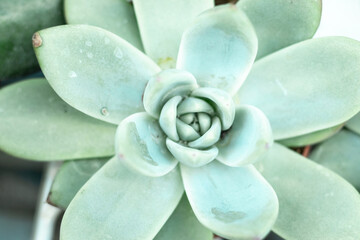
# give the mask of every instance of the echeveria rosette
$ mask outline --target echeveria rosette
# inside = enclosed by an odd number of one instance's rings
[[[1,91],[0,98],[0,144],[2,149],[19,156],[41,160],[63,160],[105,157],[114,154],[112,140],[116,126],[105,122],[119,123],[130,114],[143,111],[142,94],[149,79],[160,71],[159,67],[116,36],[100,29],[83,26],[65,26],[42,31],[35,40],[42,40],[36,50],[42,69],[51,85],[60,96],[84,114],[63,102],[43,80],[33,80],[5,88]],[[235,104],[254,104],[267,114],[276,139],[285,139],[301,137],[341,124],[355,114],[359,109],[360,97],[356,90],[359,83],[359,43],[350,39],[334,37],[307,41],[287,47],[256,62],[235,100]],[[62,230],[62,239],[80,239],[87,235],[97,238],[116,236],[139,238],[156,235],[155,239],[211,239],[210,232],[197,221],[184,196],[167,222],[166,221],[183,194],[183,186],[178,167],[160,177],[148,177],[128,170],[123,161],[113,158],[101,168],[98,159],[86,159],[95,167],[90,171],[84,171],[80,161],[70,161],[66,163],[55,181],[60,194],[49,196],[57,196],[57,203],[65,207],[78,189],[68,181],[72,177],[85,182],[95,170],[100,169],[81,189],[67,211]],[[280,203],[279,216],[273,228],[275,232],[288,239],[319,238],[335,239],[359,236],[359,195],[346,182],[331,172],[276,144],[269,149],[265,161],[258,162],[257,167],[276,190]],[[192,73],[201,87],[223,88],[232,94],[236,92],[231,86],[240,86],[252,64],[251,58],[226,59],[226,56],[238,57],[221,39],[232,32],[233,23],[228,27],[216,23],[222,19],[219,14],[217,19],[212,18],[197,27],[192,27],[183,36],[185,44],[180,48],[177,69]],[[245,11],[252,22],[258,37],[262,56],[289,45],[310,38],[315,30],[319,21],[321,1],[316,1],[260,0],[242,0],[236,5]],[[212,5],[207,1],[149,1],[133,0],[135,11],[145,51],[162,67],[174,61],[184,27],[202,9]],[[182,171],[192,181],[193,191],[186,190],[195,199],[212,199],[211,204],[215,204],[219,196],[226,196],[233,191],[231,181],[235,179],[239,184],[261,178],[251,167],[227,167],[216,160],[198,168],[182,167]],[[127,34],[135,33],[135,38],[141,36],[132,28],[137,25],[133,16],[128,19],[125,11],[110,16],[118,16],[119,20],[106,22],[112,26],[129,21],[117,34],[135,44]],[[224,193],[204,192],[203,183],[213,186],[214,181],[207,181],[209,176],[216,176],[213,171],[226,171],[229,178],[217,179]],[[96,10],[106,18],[110,9],[116,12],[117,7],[132,8],[118,0],[108,5],[97,5]],[[72,11],[77,15],[82,15],[86,24],[95,19],[100,24],[103,20],[86,11]],[[85,7],[80,1],[67,1],[66,14],[70,14],[69,7]],[[165,34],[168,28],[178,31],[175,37]],[[241,45],[232,46],[238,50],[252,41],[242,41]],[[212,213],[223,219],[223,213],[215,208]],[[241,213],[229,211],[236,217],[245,216]],[[226,67],[226,74],[222,74],[218,66]],[[256,47],[245,53],[256,54]],[[158,28],[153,28],[150,22],[159,24]],[[161,14],[153,14],[152,6]],[[116,222],[125,228],[112,226]],[[176,30],[172,25],[174,21],[178,23]],[[251,30],[245,23],[241,28]],[[139,226],[131,225],[140,219]],[[330,186],[334,197],[329,197]],[[255,119],[247,117],[249,124]],[[202,212],[198,212],[197,216],[203,217]],[[288,34],[294,30],[297,34]],[[35,134],[39,141],[34,141]]]
[[[277,198],[274,192],[253,166],[249,165],[260,158],[272,144],[271,128],[264,114],[259,110],[250,106],[244,106],[236,109],[231,96],[223,90],[209,87],[199,87],[194,76],[183,70],[170,69],[162,71],[151,78],[145,89],[143,99],[146,112],[133,114],[120,123],[116,135],[116,155],[124,165],[137,172],[152,177],[158,177],[166,175],[174,169],[179,161],[181,174],[184,184],[186,194],[194,211],[200,222],[217,234],[232,239],[244,239],[265,236],[276,219],[278,208]],[[228,8],[216,10],[225,14]],[[254,201],[248,202],[248,197]],[[237,12],[229,14],[241,14]]]

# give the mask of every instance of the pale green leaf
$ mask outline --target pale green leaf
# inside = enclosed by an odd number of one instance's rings
[[[183,194],[183,187],[179,170],[175,169],[165,176],[155,178],[151,177],[147,177],[130,171],[115,157],[110,160],[82,187],[68,207],[63,218],[60,231],[60,239],[65,240],[97,240],[101,239],[152,240],[156,235],[175,209]]]
[[[175,67],[181,37],[185,29],[201,12],[214,6],[214,0],[180,0],[133,0],[133,2],[145,51],[148,55],[164,69]]]
[[[360,195],[350,184],[338,175],[327,169],[278,144],[274,144],[263,161],[260,162],[256,165],[259,170],[274,188],[279,200],[280,209],[278,218],[273,228],[277,234],[288,240],[319,239],[334,239],[350,240],[357,239],[360,235]]]
[[[315,33],[320,22],[322,5],[322,0],[307,0],[303,1],[285,0],[242,0],[236,5],[246,13],[253,25],[257,35],[259,43],[257,59],[265,56],[280,49],[301,41],[311,38]]]
[[[124,39],[140,50],[143,50],[141,40],[134,10],[132,4],[126,0],[104,0],[100,1],[96,0],[64,0],[64,11],[66,20],[68,24],[86,24],[100,27],[116,34]]]
[[[311,152],[309,158],[322,165],[328,168],[337,173],[352,184],[356,188],[360,191],[360,148],[360,137],[359,135],[347,130],[343,130],[337,134],[319,145]]]
[[[197,149],[186,146],[179,142],[175,142],[168,138],[166,140],[166,144],[168,149],[177,160],[186,165],[192,167],[197,167],[205,165],[214,160],[218,154],[218,148],[214,146],[211,147],[207,149]]]
[[[255,32],[245,13],[237,8],[232,4],[219,6],[205,12],[198,17],[186,30],[181,41],[177,65],[177,68],[189,71],[194,75],[199,85],[203,87],[212,87],[221,89],[231,93],[231,95],[235,94],[247,76],[255,58],[257,50],[257,40]]]
[[[199,222],[194,214],[185,194],[184,194],[179,204],[175,210],[166,223],[159,232],[154,239],[155,240],[213,240],[213,233],[207,229]]]
[[[51,187],[47,201],[52,204],[65,210],[69,204],[79,190],[90,178],[97,171],[107,162],[108,158],[103,159],[89,159],[75,160],[65,161],[58,171],[55,177]]]
[[[360,109],[360,62],[360,42],[343,37],[328,37],[309,40],[296,44],[263,58],[255,63],[247,79],[237,95],[238,104],[248,104],[256,106],[263,111],[269,120],[274,134],[274,138],[278,140],[298,136],[339,125],[355,115]]]
[[[74,107],[91,116],[109,122],[118,124],[123,119],[133,113],[143,111],[142,95],[149,78],[160,70],[155,63],[138,50],[122,39],[114,34],[96,27],[85,25],[64,25],[40,31],[34,35],[33,42],[36,54],[42,70],[48,81],[61,98]]]
[[[351,130],[358,134],[360,134],[360,113],[358,113],[353,117],[346,123],[346,127]]]
[[[337,133],[344,125],[345,124],[341,124],[333,127],[328,128],[303,135],[291,138],[279,140],[277,142],[283,145],[290,147],[301,147],[303,146],[315,144],[321,142]]]
[[[235,114],[235,108],[234,103],[230,95],[229,95],[225,92],[219,89],[215,88],[210,88],[202,87],[204,88],[199,88],[195,90],[191,93],[191,96],[205,99],[210,102],[211,102],[215,109],[216,114],[217,114],[221,121],[222,130],[224,131],[229,129],[231,126],[234,120]]]
[[[149,81],[145,89],[143,100],[145,110],[152,116],[158,118],[164,105],[169,99],[175,96],[185,96],[190,94],[194,90],[198,87],[196,80],[193,75],[188,72],[175,69],[167,69],[169,70],[164,70],[149,79]]]
[[[198,168],[194,168],[181,165],[181,171],[185,189],[187,195],[190,203],[195,214],[201,223],[218,235],[235,240],[240,239],[262,239],[267,235],[275,221],[278,213],[278,201],[275,192],[271,187],[252,165],[241,167],[229,167],[217,161],[214,161],[209,164]]]
[[[230,166],[236,167],[253,163],[258,160],[271,146],[273,142],[271,128],[269,122],[264,114],[258,109],[252,106],[243,105],[236,109],[236,113],[234,123],[230,130],[224,133],[221,139],[216,145],[219,149],[219,153],[217,159],[223,163]]]
[[[109,124],[90,117],[76,110],[61,100],[51,88],[45,79],[33,79],[17,83],[4,88],[0,90],[0,148],[5,151],[18,157],[43,161],[75,159],[110,156],[114,154],[114,138],[116,129],[115,125]]]
[[[161,129],[157,119],[153,118],[145,112],[134,114],[122,121],[117,130],[115,140],[116,153],[119,160],[125,165],[131,169],[145,175],[155,177],[162,176],[170,172],[177,164],[176,160],[168,150],[165,142],[166,136]]]

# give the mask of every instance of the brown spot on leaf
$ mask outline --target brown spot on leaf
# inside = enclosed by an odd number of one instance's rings
[[[42,44],[42,39],[39,33],[40,32],[37,32],[33,34],[32,39],[32,43],[34,48],[37,48],[41,46]]]

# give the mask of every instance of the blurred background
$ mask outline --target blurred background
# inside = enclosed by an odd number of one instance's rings
[[[51,207],[45,203],[47,191],[51,182],[51,178],[54,174],[55,168],[48,170],[47,175],[45,173],[46,165],[42,163],[34,162],[15,158],[0,151],[0,240],[26,240],[31,239],[35,226],[35,218],[37,210],[40,216]],[[323,6],[322,19],[319,28],[315,36],[318,37],[334,35],[351,37],[360,41],[360,0],[323,0]],[[37,64],[30,61],[27,70],[21,73],[22,76],[8,77],[4,75],[12,75],[5,72],[0,72],[0,88],[24,78],[23,76],[31,72],[33,76],[41,76],[38,69]],[[4,24],[4,18],[6,21],[5,11],[1,7],[6,7],[6,0],[0,0],[0,36],[6,32],[2,28],[12,28],[12,26]],[[62,10],[59,10],[52,20],[54,25],[63,21]],[[31,29],[37,26],[29,26],[28,32],[24,37],[28,39],[31,48],[31,34],[39,29]],[[6,64],[1,59],[5,59],[6,52],[0,49],[0,65]],[[271,234],[268,239],[281,239]],[[229,2],[227,1],[215,1],[219,4]],[[58,210],[50,214],[60,215]],[[61,9],[62,5],[58,3],[57,8]],[[49,222],[41,224],[46,227]],[[35,240],[46,239],[39,237]],[[41,193],[41,187],[43,183],[43,190]],[[23,5],[18,4],[19,8]],[[13,11],[18,11],[14,8]]]

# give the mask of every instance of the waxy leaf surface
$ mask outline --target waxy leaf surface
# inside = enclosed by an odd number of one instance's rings
[[[176,67],[175,66],[180,43],[181,37],[185,29],[201,12],[214,6],[214,0],[180,0],[133,0],[134,6],[142,40],[146,54],[152,58],[163,69]]]
[[[276,219],[278,211],[278,201],[275,192],[266,181],[252,165],[241,167],[229,167],[217,161],[213,161],[205,166],[194,168],[181,164],[181,171],[186,193],[193,210],[200,222],[215,233],[223,237],[236,240],[241,239],[261,239],[267,235]]]
[[[183,194],[183,187],[179,170],[175,169],[167,175],[160,177],[147,177],[129,170],[123,165],[120,160],[115,157],[110,160],[82,187],[68,207],[63,218],[60,233],[60,239],[65,240],[96,240],[101,239],[152,240],[160,230],[175,209]]]
[[[360,197],[358,192],[345,180],[333,172],[325,168],[278,144],[274,144],[264,159],[256,165],[259,170],[274,189],[279,199],[279,215],[273,229],[277,234],[286,239],[292,240],[315,239],[344,239],[348,240],[357,239],[360,234]]]
[[[360,148],[360,136],[357,134],[347,130],[343,130],[337,134],[319,145],[311,152],[309,158],[322,165],[330,169],[338,174],[344,178],[351,183],[354,187],[360,191]]]
[[[66,20],[68,24],[87,24],[103,28],[121,37],[140,50],[143,50],[142,44],[134,10],[132,4],[126,0],[106,0],[102,1],[94,0],[79,0],[75,1],[71,0],[64,0],[64,11]]]
[[[154,62],[130,44],[112,33],[96,27],[85,25],[64,25],[40,31],[34,38],[35,51],[42,70],[47,79],[59,96],[72,106],[93,117],[109,122],[117,124],[123,119],[133,113],[143,111],[142,95],[149,78],[161,69]]]
[[[360,62],[360,42],[344,37],[329,37],[325,38],[313,39],[296,44],[263,58],[255,63],[247,79],[237,94],[237,103],[254,105],[264,112],[269,120],[276,140],[293,137],[332,127],[343,123],[356,114],[360,109]]]
[[[303,1],[283,0],[241,0],[236,5],[246,13],[254,27],[259,43],[257,58],[260,58],[295,43],[311,38],[315,33],[320,22],[322,5],[322,1],[320,0]]]
[[[5,151],[11,154],[21,158],[45,161],[75,159],[110,156],[114,154],[114,138],[116,130],[116,125],[109,124],[90,117],[78,111],[70,106],[61,99],[56,94],[45,79],[34,79],[16,83],[0,90],[0,148]]]

